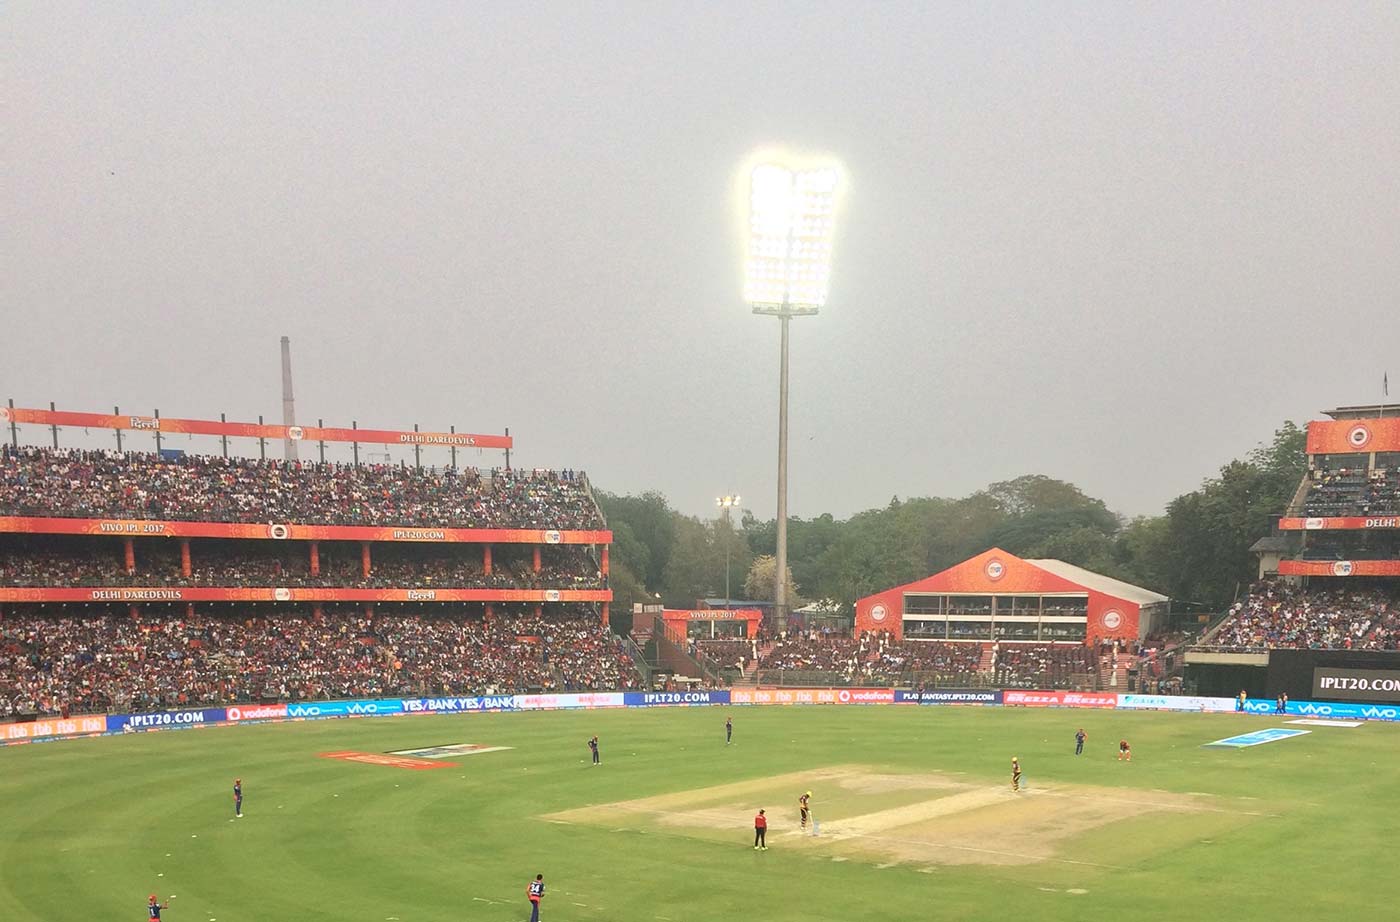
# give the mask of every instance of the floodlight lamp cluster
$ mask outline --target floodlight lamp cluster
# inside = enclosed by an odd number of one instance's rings
[[[839,178],[835,167],[795,170],[774,164],[760,164],[751,173],[749,239],[746,267],[745,299],[759,313],[814,313],[826,303],[829,287],[836,192]]]
[[[717,506],[721,508],[729,508],[738,506],[742,498],[738,495],[720,497],[716,499]]]

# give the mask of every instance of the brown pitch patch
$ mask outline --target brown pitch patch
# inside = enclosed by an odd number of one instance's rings
[[[727,842],[752,838],[752,818],[759,806],[768,810],[770,847],[813,851],[883,863],[1017,865],[1054,862],[1086,869],[1112,869],[1136,857],[1113,846],[1124,823],[1152,814],[1211,815],[1212,825],[1232,825],[1263,814],[1235,809],[1203,796],[1038,782],[1031,790],[1013,794],[1008,786],[937,773],[899,774],[853,766],[836,767],[738,782],[549,814],[545,819],[627,830],[643,829]],[[799,828],[796,799],[805,789],[814,791],[812,813],[820,824],[821,836],[805,835]]]

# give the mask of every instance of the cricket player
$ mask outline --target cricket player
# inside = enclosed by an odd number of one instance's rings
[[[542,874],[537,874],[536,878],[527,887],[527,896],[531,905],[531,913],[530,922],[540,922],[540,903],[543,898],[545,891]]]
[[[592,760],[592,764],[596,765],[600,764],[600,756],[598,735],[595,735],[589,739],[588,744],[591,751]]]
[[[241,818],[242,814],[241,809],[243,798],[241,787],[241,779],[236,778],[233,786],[233,790],[235,811],[235,816]]]
[[[726,745],[730,744],[732,740],[732,734],[733,730],[731,717],[726,717],[725,729],[726,737]]]
[[[153,894],[149,896],[147,909],[148,915],[148,920],[155,920],[159,922],[162,910],[169,908],[169,902],[159,903],[156,895]]]
[[[767,821],[764,809],[760,809],[754,818],[755,838],[754,850],[767,850],[766,841],[766,837]]]
[[[1011,786],[1014,793],[1020,791],[1020,785],[1022,774],[1022,770],[1017,757],[1013,757],[1011,764],[1012,771]]]
[[[1131,761],[1131,754],[1129,742],[1125,739],[1120,739],[1118,756],[1118,760],[1123,761]]]
[[[1079,728],[1075,734],[1075,739],[1076,743],[1075,754],[1078,755],[1082,754],[1082,753],[1087,735],[1083,728]]]
[[[812,795],[812,791],[808,791],[799,797],[800,821],[801,831],[805,833],[810,816],[810,799]]]

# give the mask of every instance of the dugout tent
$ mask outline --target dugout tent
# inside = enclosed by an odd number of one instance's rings
[[[995,547],[940,573],[860,599],[856,602],[855,631],[888,631],[897,638],[966,641],[1087,643],[1114,639],[1143,640],[1157,619],[1166,615],[1169,600],[1166,596],[1054,559],[1022,559]]]

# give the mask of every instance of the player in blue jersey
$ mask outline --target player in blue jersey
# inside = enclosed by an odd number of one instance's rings
[[[149,896],[147,909],[148,915],[148,920],[155,920],[159,922],[162,910],[169,908],[169,902],[159,903],[156,895],[153,894]]]
[[[596,765],[600,764],[599,738],[595,735],[589,739],[588,744],[590,751],[591,749],[592,764]]]
[[[531,905],[531,915],[530,922],[540,922],[540,903],[543,898],[545,891],[542,874],[537,874],[536,879],[528,884],[527,895]]]
[[[241,810],[243,798],[241,786],[241,779],[236,778],[233,787],[235,812],[235,816],[241,818],[242,814]]]

